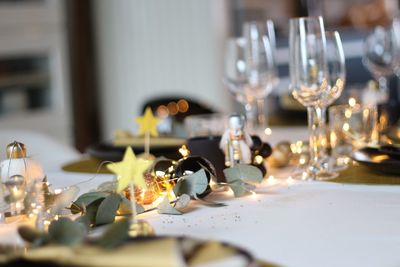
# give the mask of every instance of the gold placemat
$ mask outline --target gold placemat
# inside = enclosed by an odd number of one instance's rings
[[[329,181],[331,182],[344,183],[360,184],[389,185],[400,185],[400,176],[387,174],[374,171],[367,167],[362,165],[353,165],[348,167],[347,169],[340,172],[338,177]]]
[[[102,161],[94,158],[83,158],[83,159],[72,162],[69,163],[63,166],[62,165],[62,170],[69,172],[93,173],[111,174],[111,172],[106,168],[106,164],[103,164],[101,167]]]
[[[101,267],[106,267],[110,266],[119,267],[124,267],[128,266],[137,267],[170,267],[189,266],[193,267],[208,266],[243,266],[245,263],[254,265],[254,261],[248,253],[232,245],[226,244],[216,241],[204,241],[188,238],[161,237],[148,240],[129,242],[115,249],[104,249],[94,245],[60,246],[52,245],[43,247],[24,250],[23,248],[17,249],[8,248],[0,249],[0,265],[5,266],[17,266],[21,263],[38,266],[44,263],[48,266]],[[265,262],[258,262],[258,266],[263,267],[277,267],[277,265]]]

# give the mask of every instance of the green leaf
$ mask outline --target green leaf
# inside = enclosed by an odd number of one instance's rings
[[[84,210],[84,207],[81,207],[76,204],[74,203],[76,202],[72,202],[70,208],[69,208],[72,214],[76,214],[84,212],[85,208]]]
[[[182,194],[179,198],[175,204],[175,209],[179,210],[183,209],[187,207],[191,199],[191,197],[190,196],[186,194]]]
[[[86,207],[98,199],[108,197],[106,196],[110,195],[104,192],[90,192],[80,195],[76,201],[74,201],[74,205],[81,207],[81,208]]]
[[[51,222],[48,229],[48,233],[52,241],[58,244],[63,245],[75,245],[80,243],[84,240],[85,236],[85,231],[81,224],[74,222],[67,218],[63,217],[56,221]]]
[[[229,185],[233,192],[235,197],[241,197],[246,195],[249,194],[249,190],[245,187],[245,185],[242,181],[238,180],[237,180],[230,183],[229,184]]]
[[[223,171],[225,175],[227,182],[230,183],[241,180],[247,183],[254,184],[258,184],[262,182],[263,178],[262,172],[256,167],[251,165],[241,164],[240,164],[230,168],[224,169]]]
[[[97,242],[99,245],[107,249],[114,248],[122,244],[128,239],[129,235],[130,223],[130,219],[124,219],[110,225],[99,240]]]
[[[132,213],[131,205],[131,201],[128,199],[124,197],[123,196],[119,207],[117,211],[117,214],[120,215],[131,215]],[[145,209],[144,208],[144,207],[137,203],[136,204],[136,210],[137,214],[143,213]]]
[[[71,202],[75,199],[79,192],[79,187],[75,186],[70,187],[59,194],[57,195],[50,211],[50,213],[54,215],[57,214],[63,209],[70,206]]]
[[[18,232],[21,237],[22,238],[26,241],[32,243],[41,238],[41,237],[46,234],[32,227],[24,225],[18,227]]]
[[[81,216],[76,219],[75,218],[75,222],[81,224],[84,228],[86,232],[88,232],[90,228],[91,222],[89,216],[85,215],[83,215]]]
[[[208,179],[206,173],[204,169],[200,169],[200,170],[190,175],[181,178],[183,179],[175,185],[174,190],[175,195],[179,196],[185,194],[192,196],[204,193],[206,190],[208,186]]]
[[[85,210],[84,215],[89,219],[90,223],[91,224],[95,225],[96,223],[96,216],[98,209],[100,205],[104,200],[106,198],[101,198],[99,199],[98,199],[93,202],[86,207],[85,206]]]
[[[183,213],[176,209],[171,205],[167,196],[163,198],[163,201],[159,204],[158,208],[157,206],[158,213],[163,214],[177,215],[181,215]]]
[[[105,198],[101,203],[98,208],[96,215],[95,224],[97,225],[101,225],[110,223],[114,222],[117,211],[119,206],[121,202],[121,197],[119,194],[113,193]]]

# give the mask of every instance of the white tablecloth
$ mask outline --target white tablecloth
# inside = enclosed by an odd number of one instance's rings
[[[257,195],[237,199],[231,198],[232,194],[228,192],[218,193],[223,196],[228,206],[216,208],[197,205],[189,212],[183,215],[162,215],[152,212],[139,216],[149,221],[159,235],[187,235],[207,239],[214,239],[226,241],[242,246],[254,254],[257,258],[287,266],[400,266],[400,186],[381,186],[338,184],[329,182],[298,182],[283,177],[271,181],[266,180],[261,187],[257,189]],[[60,187],[88,179],[92,175],[66,173],[59,171],[49,172],[49,177],[54,187]],[[2,242],[17,242],[17,236],[14,225],[0,225],[0,238]],[[111,175],[99,175],[92,181],[81,185],[81,193],[104,181],[112,179]],[[288,133],[293,133],[293,129],[287,129]]]

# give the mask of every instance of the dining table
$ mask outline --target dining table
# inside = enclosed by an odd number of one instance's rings
[[[367,184],[324,181],[302,181],[293,179],[290,168],[269,168],[261,185],[255,189],[255,193],[244,197],[235,198],[230,190],[222,189],[209,197],[213,200],[227,204],[221,207],[212,207],[198,203],[192,204],[184,215],[166,215],[153,211],[138,215],[139,219],[145,220],[152,225],[157,235],[194,237],[205,240],[219,240],[241,247],[251,253],[255,258],[281,266],[305,267],[314,266],[400,266],[400,185]],[[6,147],[7,143],[17,140],[26,144],[30,156],[42,164],[52,188],[61,188],[79,183],[80,193],[87,192],[103,182],[112,180],[115,176],[108,174],[96,174],[65,172],[61,167],[67,163],[85,156],[78,152],[69,145],[62,144],[49,137],[29,131],[11,130],[1,130],[0,135],[0,147]],[[291,141],[306,140],[308,135],[306,127],[272,127],[272,134],[264,138],[273,146],[283,140]],[[10,224],[0,224],[0,243],[17,245],[23,242],[17,232],[18,221]]]

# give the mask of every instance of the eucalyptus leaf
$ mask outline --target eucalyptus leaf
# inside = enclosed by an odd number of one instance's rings
[[[85,236],[85,231],[83,227],[78,223],[72,221],[72,220],[63,217],[58,220],[51,222],[48,229],[48,233],[52,241],[58,244],[63,245],[75,245],[80,243],[84,240]]]
[[[96,217],[98,209],[100,205],[104,200],[106,198],[101,198],[99,199],[98,199],[93,202],[86,207],[85,207],[84,211],[84,215],[89,219],[90,224],[96,225]]]
[[[175,206],[175,209],[179,210],[183,209],[187,207],[191,199],[191,197],[190,196],[186,194],[182,194],[176,202],[174,208]]]
[[[99,245],[107,249],[114,248],[122,244],[129,238],[130,220],[128,219],[124,219],[110,225],[99,240],[97,242]]]
[[[158,208],[157,206],[158,213],[163,214],[177,215],[181,215],[183,213],[176,209],[171,205],[167,196],[163,198],[163,201],[159,204]]]
[[[233,192],[235,197],[241,197],[246,195],[249,194],[249,190],[245,187],[245,183],[239,180],[237,180],[228,184],[230,188],[231,188]]]
[[[236,165],[236,166],[229,168],[223,170],[225,176],[228,183],[229,183],[240,180],[251,184],[258,184],[262,182],[263,176],[262,172],[256,167],[251,165],[241,164]]]
[[[72,186],[67,189],[56,196],[55,200],[51,209],[50,208],[50,212],[53,216],[57,214],[63,209],[70,206],[71,202],[75,199],[79,192],[79,187],[75,186]]]
[[[88,232],[90,228],[91,222],[91,221],[88,215],[83,215],[81,216],[76,219],[75,218],[75,222],[81,224],[83,228],[84,226],[85,232]]]
[[[175,195],[180,196],[184,194],[189,194],[187,195],[193,196],[201,194],[205,192],[208,186],[208,178],[204,169],[200,169],[200,170],[194,173],[187,176],[182,177],[182,181],[181,179],[175,186],[173,190],[175,194]]]
[[[74,204],[80,207],[86,207],[98,199],[108,197],[106,196],[110,195],[104,192],[90,192],[80,195],[76,201],[74,201]]]
[[[124,197],[122,197],[119,208],[118,207],[117,214],[120,215],[131,215],[132,213],[131,205],[131,201],[128,199]],[[143,213],[145,211],[144,207],[137,203],[136,204],[136,210],[137,214]]]
[[[119,194],[113,193],[106,197],[101,203],[98,208],[96,215],[95,224],[97,225],[101,225],[110,223],[114,222],[117,211],[119,206],[121,202],[121,197]]]
[[[28,242],[32,243],[41,238],[45,233],[38,230],[32,227],[24,225],[18,227],[18,232],[22,239],[23,239]]]
[[[69,208],[72,214],[76,214],[84,212],[85,208],[85,207],[78,206],[78,205],[74,203],[76,202],[72,202],[70,208]]]

